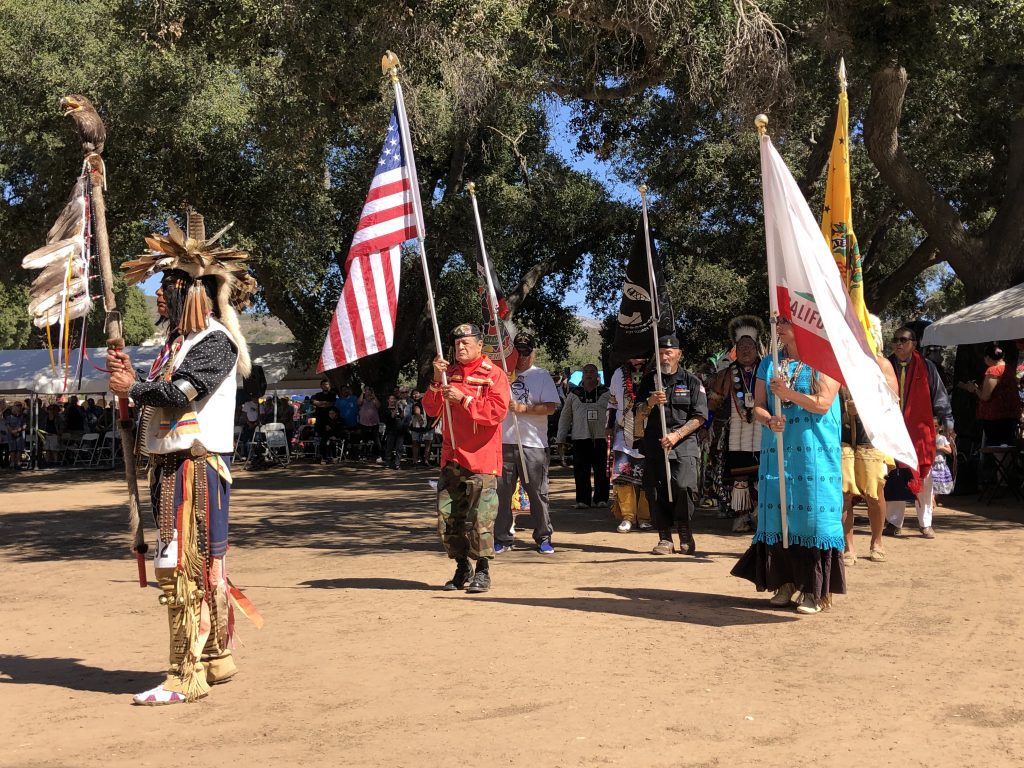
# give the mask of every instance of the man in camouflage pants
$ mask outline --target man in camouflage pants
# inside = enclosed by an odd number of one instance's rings
[[[509,408],[510,388],[505,373],[483,354],[483,338],[479,326],[462,323],[452,332],[456,361],[451,367],[441,356],[435,357],[433,381],[423,399],[424,408],[431,417],[443,417],[443,437],[437,498],[438,528],[448,556],[457,562],[455,574],[443,587],[447,590],[465,589],[471,593],[486,592],[490,587],[489,560],[494,558],[493,533],[498,504],[497,481],[502,465],[502,422]],[[469,559],[476,560],[475,573]],[[447,372],[448,384],[442,383]]]

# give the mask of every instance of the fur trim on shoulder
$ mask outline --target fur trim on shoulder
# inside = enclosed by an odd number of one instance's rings
[[[244,378],[251,373],[251,360],[247,343],[241,331],[237,314],[230,302],[231,287],[226,281],[222,281],[218,288],[218,302],[220,310],[220,320],[227,330],[238,350],[237,368],[240,375]]]

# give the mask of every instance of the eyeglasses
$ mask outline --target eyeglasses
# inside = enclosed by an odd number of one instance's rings
[[[899,344],[912,342],[915,340],[911,337],[893,337],[891,340],[893,344]]]

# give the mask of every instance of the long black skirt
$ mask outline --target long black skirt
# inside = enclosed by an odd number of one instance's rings
[[[770,545],[756,541],[742,556],[731,571],[732,575],[755,583],[757,591],[775,591],[785,584],[793,583],[798,591],[811,594],[818,599],[827,601],[830,594],[846,594],[845,569],[842,559],[843,551],[836,549],[821,549],[791,544],[786,550],[780,543]]]

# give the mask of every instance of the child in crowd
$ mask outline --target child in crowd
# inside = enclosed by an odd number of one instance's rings
[[[953,454],[954,448],[948,439],[939,427],[936,419],[936,454],[931,471],[934,502],[937,506],[941,504],[940,497],[950,494],[954,487],[954,479],[947,458]]]

